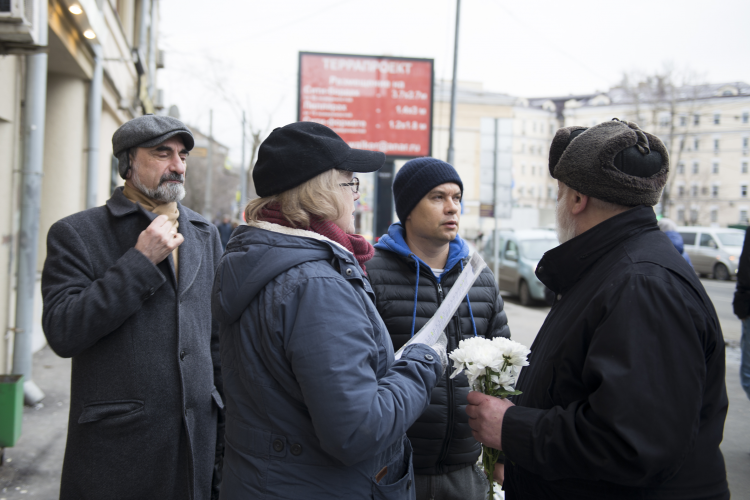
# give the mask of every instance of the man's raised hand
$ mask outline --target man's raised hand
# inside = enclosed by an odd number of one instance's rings
[[[150,261],[156,265],[165,259],[172,251],[183,243],[185,237],[178,233],[166,215],[160,215],[152,221],[150,225],[143,231],[139,235],[135,248],[145,255]]]

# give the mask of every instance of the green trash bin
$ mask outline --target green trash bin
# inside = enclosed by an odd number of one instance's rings
[[[21,431],[23,408],[23,375],[0,375],[0,448],[13,447],[20,436]]]

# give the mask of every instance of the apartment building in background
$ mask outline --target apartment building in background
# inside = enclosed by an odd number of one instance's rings
[[[675,87],[631,89],[615,88],[608,92],[568,100],[564,103],[563,114],[565,124],[589,126],[615,117],[637,123],[641,128],[660,137],[670,151],[671,171],[657,213],[671,218],[681,225],[714,225],[724,227],[732,225],[747,225],[750,205],[750,85],[743,82],[722,83]]]

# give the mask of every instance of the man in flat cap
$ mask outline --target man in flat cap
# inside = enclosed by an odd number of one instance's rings
[[[222,251],[217,229],[198,214],[178,203],[183,197],[187,155],[194,145],[193,135],[183,123],[171,117],[146,115],[127,122],[113,134],[113,148],[125,186],[117,189],[105,205],[65,217],[51,227],[47,240],[48,251],[42,277],[43,327],[50,346],[60,356],[73,358],[68,436],[61,481],[60,499],[136,498],[141,499],[207,499],[217,496],[223,445],[222,402],[217,331],[211,317],[210,294],[213,279]]]
[[[561,246],[547,252],[537,267],[537,276],[557,297],[531,348],[530,365],[523,369],[516,388],[523,392],[513,403],[471,392],[466,410],[476,440],[505,452],[505,489],[507,499],[729,499],[723,455],[719,449],[728,405],[725,384],[725,352],[721,329],[714,308],[694,272],[658,227],[652,206],[657,203],[668,174],[668,155],[662,141],[631,123],[614,120],[590,128],[569,127],[558,130],[550,149],[550,174],[558,180],[557,223]]]

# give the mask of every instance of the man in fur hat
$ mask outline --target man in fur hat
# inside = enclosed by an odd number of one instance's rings
[[[658,227],[652,206],[657,203],[668,174],[668,153],[660,140],[632,123],[615,120],[589,128],[569,127],[558,130],[550,150],[550,174],[558,180],[557,226],[561,245],[545,254],[536,271],[541,281],[555,293],[555,302],[531,349],[530,365],[523,369],[516,389],[524,392],[512,402],[470,392],[466,409],[474,437],[486,445],[505,451],[505,487],[507,499],[657,499],[729,499],[723,455],[719,449],[728,405],[725,384],[724,342],[715,310],[694,272]]]

